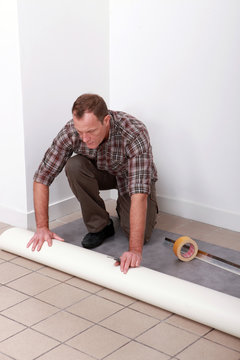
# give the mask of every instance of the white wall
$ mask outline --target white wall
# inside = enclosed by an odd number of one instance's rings
[[[110,0],[110,104],[113,109],[122,109],[135,115],[146,123],[150,132],[159,178],[157,188],[160,210],[240,231],[240,170],[238,157],[240,152],[240,104],[239,100],[240,88],[240,49],[239,44],[240,22],[240,2],[236,0],[203,0],[199,1],[185,0],[150,0],[146,1],[128,0]]]
[[[150,132],[159,178],[157,188],[160,210],[240,231],[240,170],[238,164],[240,125],[239,121],[240,109],[238,98],[240,82],[238,35],[240,31],[240,2],[236,0],[147,0],[1,0],[0,5],[0,89],[1,101],[0,114],[2,134],[0,145],[1,166],[0,187],[0,220],[19,226],[33,225],[32,176],[46,150],[56,133],[71,116],[71,106],[76,97],[84,92],[96,92],[105,97],[111,108],[124,110],[135,115],[146,123]],[[51,218],[67,213],[77,207],[63,173],[51,185]]]
[[[47,148],[51,143],[56,134],[71,117],[71,108],[74,101],[79,95],[85,92],[92,92],[101,93],[108,101],[109,83],[109,31],[108,0],[87,0],[23,0],[13,1],[3,0],[1,4],[2,8],[0,12],[1,40],[1,73],[1,99],[4,98],[4,106],[1,105],[2,136],[1,143],[1,197],[0,220],[16,225],[32,227],[34,222],[32,187],[32,178]],[[51,186],[50,197],[50,218],[60,216],[79,208],[66,181],[65,175],[63,172]],[[4,215],[6,206],[16,210],[14,214]],[[20,210],[25,214],[24,221],[20,215]]]
[[[79,95],[85,92],[97,92],[108,98],[108,2],[95,0],[86,1],[82,0],[34,0],[20,0],[19,5],[20,33],[23,88],[23,99],[27,172],[28,210],[32,212],[32,177],[45,151],[50,144],[53,138],[62,127],[71,117],[71,108],[74,101]],[[51,187],[50,203],[59,202],[73,196],[67,182],[63,172]]]
[[[0,2],[0,104],[0,125],[1,129],[0,144],[0,207],[1,221],[7,221],[14,216],[16,211],[19,215],[19,219],[20,223],[24,222],[25,215],[27,210],[26,191],[26,178],[25,167],[24,144],[23,128],[22,105],[21,77],[20,70],[19,41],[18,27],[17,4],[16,0]]]

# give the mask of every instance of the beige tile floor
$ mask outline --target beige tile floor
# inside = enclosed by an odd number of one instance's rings
[[[0,360],[91,360],[95,359],[116,360],[165,360],[169,359],[182,360],[240,360],[240,339],[234,337],[177,315],[99,286],[49,268],[0,250]],[[185,234],[212,243],[240,251],[240,233],[231,231],[171,215],[159,213],[157,227],[165,230]],[[50,223],[52,228],[73,220],[82,215],[78,212]],[[115,215],[114,201],[107,201],[107,207],[111,215]],[[6,224],[0,223],[0,234],[10,227]]]

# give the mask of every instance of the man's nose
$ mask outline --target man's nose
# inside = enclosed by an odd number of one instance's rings
[[[89,134],[85,133],[83,133],[82,136],[83,143],[84,141],[85,143],[89,141]]]

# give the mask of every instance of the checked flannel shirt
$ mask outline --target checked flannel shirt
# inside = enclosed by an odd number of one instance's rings
[[[121,195],[128,193],[130,197],[134,193],[150,193],[151,182],[157,181],[157,172],[153,161],[152,150],[147,130],[144,124],[132,116],[122,112],[108,110],[111,117],[110,124],[110,130],[108,139],[99,145],[97,149],[89,149],[81,140],[79,135],[74,126],[73,120],[68,121],[53,141],[51,146],[46,152],[42,161],[34,176],[34,181],[44,184],[48,186],[52,183],[56,176],[61,172],[67,161],[73,153],[83,155],[90,159],[94,160],[98,169],[107,171],[116,177],[118,190]]]

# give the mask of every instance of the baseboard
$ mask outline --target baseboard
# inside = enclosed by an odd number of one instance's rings
[[[228,229],[234,231],[240,232],[240,213],[236,213],[212,207],[207,206],[203,204],[188,201],[180,199],[172,198],[164,196],[157,196],[159,211],[179,216],[201,222]]]
[[[188,201],[164,196],[157,196],[159,211],[205,223],[235,231],[240,232],[240,213],[236,213],[207,206],[203,204]],[[0,221],[13,226],[35,230],[35,216],[34,211],[32,211],[25,213],[16,209],[10,209],[0,205]],[[52,221],[58,218],[62,217],[79,210],[79,203],[74,196],[54,203],[49,204],[49,220]],[[117,198],[117,193],[109,190],[110,191],[101,191],[101,197],[105,200]]]
[[[81,209],[79,203],[75,197],[76,196],[72,196],[72,197],[53,203],[49,204],[49,221],[54,221],[54,220],[70,214]],[[28,213],[28,217],[27,228],[33,230],[35,229],[35,214],[33,210],[32,212]],[[111,198],[111,194],[110,190],[108,191],[100,191],[100,196],[101,196],[103,200],[107,200]]]
[[[221,209],[210,207],[203,204],[188,201],[164,196],[157,196],[159,211],[179,216],[201,222],[235,231],[240,232],[240,213],[236,213],[228,211]],[[117,199],[117,191],[111,189],[111,198]]]
[[[75,197],[69,197],[71,198],[64,199],[60,201],[54,203],[50,203],[49,206],[49,221],[53,221],[58,218],[65,216],[71,213],[79,210],[79,204]],[[33,211],[29,212],[27,217],[28,219],[27,224],[27,228],[31,230],[35,230],[36,227],[35,222],[35,213],[36,212]]]
[[[4,206],[0,205],[0,221],[9,225],[26,229],[33,230],[35,229],[35,215],[34,211],[30,211],[25,213],[17,209],[11,209]],[[78,202],[74,196],[54,203],[49,203],[49,221],[53,221],[58,218],[71,214],[72,212],[79,211],[80,207]],[[103,200],[107,200],[111,198],[111,194],[110,190],[108,191],[101,191],[100,194]]]
[[[2,205],[0,205],[0,222],[5,223],[9,225],[18,227],[27,228],[27,213],[25,213],[17,209],[8,208]]]

